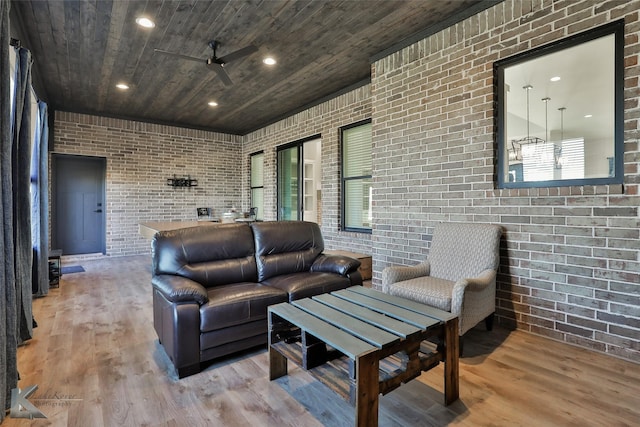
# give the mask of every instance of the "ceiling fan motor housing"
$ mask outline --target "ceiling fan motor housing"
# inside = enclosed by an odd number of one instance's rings
[[[212,57],[207,59],[207,65],[217,64],[221,66],[225,66],[225,62],[215,56]]]

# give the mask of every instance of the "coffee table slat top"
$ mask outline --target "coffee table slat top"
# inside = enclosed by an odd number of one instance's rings
[[[360,355],[376,350],[376,347],[355,337],[348,333],[286,302],[273,305],[268,307],[268,311],[275,314],[292,323],[314,336],[320,339],[347,356],[353,360],[357,359]]]
[[[385,394],[420,375],[422,371],[430,370],[444,361],[444,394],[446,406],[459,398],[458,348],[458,319],[450,313],[377,291],[356,286],[346,289],[286,303],[269,306],[269,374],[271,381],[287,374],[287,360],[295,362],[348,400],[356,409],[355,424],[359,426],[376,426],[378,419],[379,394]],[[438,335],[438,345],[427,350],[420,346],[421,341],[434,337],[434,333]],[[385,342],[392,342],[391,346],[385,347]],[[331,347],[338,351],[328,351],[327,347]],[[403,331],[396,334],[394,328]],[[310,334],[318,340],[309,339]]]
[[[400,337],[360,320],[325,305],[318,301],[315,301],[309,298],[293,301],[293,305],[304,310],[310,314],[320,318],[329,323],[379,348],[383,348],[399,341]]]
[[[393,334],[400,336],[404,339],[412,335],[421,331],[421,329],[413,325],[408,324],[377,312],[372,311],[362,306],[334,296],[329,294],[320,294],[311,298],[335,309],[346,313],[355,318],[359,319],[383,329]]]
[[[347,289],[347,290],[371,297],[412,311],[445,321],[448,321],[452,319],[456,316],[451,313],[411,300],[384,293],[362,286],[353,286]]]
[[[388,302],[352,291],[351,288],[333,292],[331,294],[372,309],[400,320],[414,325],[426,330],[431,327],[442,323],[441,319],[435,318],[420,314],[414,311],[403,308]]]

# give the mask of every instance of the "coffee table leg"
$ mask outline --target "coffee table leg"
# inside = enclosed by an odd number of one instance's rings
[[[268,314],[268,337],[269,349],[268,347],[269,355],[269,375],[270,381],[281,377],[287,375],[287,358],[271,346],[279,340],[274,332],[274,320],[273,318],[274,314],[269,311]]]
[[[448,405],[459,399],[459,342],[458,319],[457,317],[445,323],[445,350],[444,383],[445,405]]]
[[[356,412],[355,425],[358,427],[373,426],[378,426],[379,387],[379,362],[376,351],[360,356],[356,361],[356,400],[355,405]]]
[[[274,380],[283,376],[287,375],[287,361],[286,357],[273,348],[269,347],[269,363],[270,361],[269,370],[270,380]]]

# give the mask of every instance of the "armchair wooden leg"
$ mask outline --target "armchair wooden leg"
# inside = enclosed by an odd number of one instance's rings
[[[492,331],[495,313],[491,313],[488,317],[485,318],[485,322],[486,328],[488,331]]]

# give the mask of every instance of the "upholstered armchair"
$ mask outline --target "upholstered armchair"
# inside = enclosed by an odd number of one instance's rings
[[[460,336],[483,320],[486,320],[487,329],[491,330],[495,306],[496,276],[499,263],[499,243],[502,232],[501,226],[476,223],[438,223],[434,230],[431,247],[426,260],[414,266],[389,266],[384,269],[382,275],[383,292],[407,298],[458,315]]]

